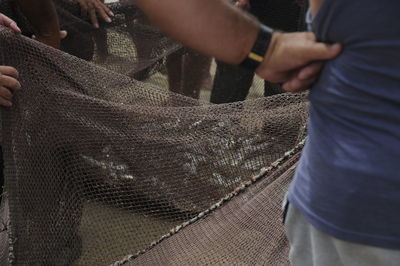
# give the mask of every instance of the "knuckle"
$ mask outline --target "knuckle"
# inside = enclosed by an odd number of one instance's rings
[[[12,97],[12,95],[6,88],[2,87],[1,86],[0,95],[2,98],[6,98],[8,99]]]
[[[315,40],[315,38],[316,38],[314,33],[310,32],[307,32],[306,35],[307,39],[311,40]]]
[[[13,85],[14,83],[12,79],[10,79],[4,78],[3,81],[3,86],[8,87],[13,87]]]

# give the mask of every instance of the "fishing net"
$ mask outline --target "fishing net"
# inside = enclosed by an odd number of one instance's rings
[[[135,6],[121,1],[110,5],[116,15],[111,24],[103,24],[100,30],[93,31],[89,22],[76,17],[77,7],[69,2],[56,1],[63,28],[68,29],[70,38],[63,43],[64,53],[2,28],[0,32],[1,64],[10,65],[18,69],[23,89],[15,94],[13,108],[2,110],[2,143],[6,182],[0,210],[0,264],[29,265],[172,265],[258,264],[275,265],[287,264],[287,245],[281,223],[281,202],[296,165],[306,132],[307,101],[305,94],[282,94],[228,104],[216,105],[175,93],[172,87],[181,82],[176,90],[187,91],[184,84],[197,87],[202,94],[210,71],[208,58],[173,41],[151,26]],[[190,70],[200,76],[186,82],[184,73],[189,61],[196,66]]]

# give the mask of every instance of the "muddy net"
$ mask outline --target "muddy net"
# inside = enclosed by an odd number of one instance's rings
[[[17,36],[4,27],[0,29],[0,63],[18,68],[23,89],[14,95],[14,107],[2,110],[2,143],[5,185],[0,208],[0,265],[129,265],[283,265],[287,264],[287,243],[283,233],[281,203],[297,162],[306,132],[307,106],[306,95],[284,93],[227,104],[211,104],[205,101],[216,66],[212,60],[173,41],[151,26],[141,12],[133,5],[123,1],[110,4],[115,15],[111,24],[102,24],[100,30],[93,30],[89,22],[78,18],[79,8],[70,2],[56,1],[62,27],[69,32],[61,51],[50,48],[23,36]],[[24,31],[29,37],[29,23],[25,21]],[[21,15],[13,9],[12,14],[22,21]]]

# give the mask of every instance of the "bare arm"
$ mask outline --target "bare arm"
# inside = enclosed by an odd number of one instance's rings
[[[37,40],[51,46],[55,48],[60,48],[60,31],[58,17],[52,0],[16,0],[22,12],[27,18],[33,26],[35,34]]]
[[[250,17],[245,15],[239,10],[223,0],[135,0],[135,4],[139,6],[146,14],[153,23],[170,36],[203,53],[215,56],[219,59],[229,63],[238,64],[246,57],[252,46],[255,41],[259,28],[259,23]]]
[[[257,37],[260,26],[258,22],[230,5],[224,0],[134,0],[135,4],[143,10],[153,23],[170,36],[190,47],[229,63],[238,64],[248,55]],[[340,45],[329,45],[317,42],[313,33],[274,33],[269,47],[262,63],[256,72],[261,78],[274,82],[283,82],[286,91],[297,91],[307,89],[317,78],[323,64],[313,62],[335,58],[341,51]]]

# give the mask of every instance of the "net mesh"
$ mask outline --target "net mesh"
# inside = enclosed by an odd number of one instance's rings
[[[15,34],[4,28],[0,29],[1,64],[10,65],[18,69],[23,90],[15,94],[13,108],[2,111],[2,141],[6,183],[0,211],[0,265],[85,265],[136,264],[140,265],[235,264],[261,264],[274,265],[287,264],[287,244],[282,230],[280,205],[287,185],[291,178],[305,134],[307,115],[307,100],[304,94],[283,94],[228,104],[216,105],[175,93],[204,95],[210,73],[210,59],[171,40],[150,25],[135,6],[121,1],[110,5],[116,15],[114,22],[94,31],[88,22],[73,14],[80,10],[69,2],[56,1],[63,28],[70,32],[63,45],[64,53]],[[195,75],[185,74],[189,68]]]

